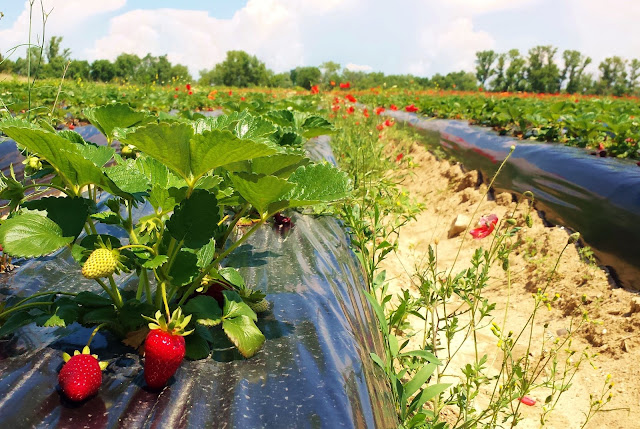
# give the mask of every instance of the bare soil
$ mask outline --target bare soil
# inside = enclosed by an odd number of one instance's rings
[[[559,295],[550,310],[539,311],[532,337],[531,355],[544,353],[542,348],[556,337],[566,336],[572,320],[578,321],[585,310],[592,321],[574,333],[573,348],[597,355],[591,365],[585,361],[572,381],[572,387],[563,396],[546,423],[547,427],[569,429],[582,427],[590,404],[590,394],[598,394],[603,387],[607,374],[611,374],[614,385],[611,391],[614,397],[585,427],[592,428],[640,428],[640,334],[640,299],[637,292],[616,287],[606,273],[593,262],[587,263],[576,245],[570,245],[564,253],[554,276],[547,289],[549,296]],[[457,273],[467,267],[475,248],[489,246],[491,237],[476,241],[466,232],[451,238],[447,235],[451,224],[459,213],[471,217],[480,203],[473,224],[483,215],[494,213],[501,219],[515,207],[514,197],[506,193],[483,198],[487,187],[479,182],[478,171],[465,171],[463,167],[438,158],[416,143],[390,143],[388,154],[392,160],[401,152],[404,178],[402,186],[426,207],[415,220],[402,229],[397,252],[388,256],[384,263],[392,292],[408,289],[416,295],[415,266],[424,265],[428,245],[437,245],[439,269],[450,269],[460,248],[453,272]],[[557,257],[567,242],[569,231],[559,226],[548,227],[533,209],[533,226],[520,231],[522,243],[510,258],[511,284],[509,288],[506,274],[499,266],[495,267],[484,297],[497,304],[493,316],[500,326],[507,308],[506,328],[518,332],[530,316],[534,305],[533,293],[545,286]],[[480,343],[479,352],[487,354],[494,371],[501,366],[502,352],[498,349],[496,338],[486,326],[477,332]],[[530,428],[539,427],[542,408],[547,392],[540,388],[529,395],[537,401],[534,406],[520,406],[525,418],[517,427]],[[474,351],[470,340],[462,348],[449,369],[451,377],[442,381],[455,383],[463,364],[473,361]],[[415,317],[412,321],[412,341],[421,342],[424,322]],[[521,204],[516,217],[522,219],[527,209],[527,204]],[[479,406],[487,400],[486,396],[476,399]],[[526,353],[526,343],[515,352]]]

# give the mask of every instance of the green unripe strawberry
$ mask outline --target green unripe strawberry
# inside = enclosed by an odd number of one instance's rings
[[[266,312],[269,308],[269,302],[265,299],[263,297],[263,299],[257,302],[247,302],[247,303],[252,310],[256,313],[261,313]]]
[[[128,145],[123,145],[121,148],[121,156],[126,158],[130,158],[135,156],[135,150],[134,146]]]
[[[118,265],[118,252],[110,249],[100,248],[93,251],[84,264],[82,270],[83,276],[89,279],[95,279],[107,277],[117,271]]]

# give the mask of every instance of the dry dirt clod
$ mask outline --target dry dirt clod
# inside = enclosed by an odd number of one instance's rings
[[[459,214],[453,221],[449,229],[448,234],[448,238],[452,238],[457,236],[461,234],[462,232],[466,230],[467,226],[469,225],[470,219],[469,217],[463,214]]]

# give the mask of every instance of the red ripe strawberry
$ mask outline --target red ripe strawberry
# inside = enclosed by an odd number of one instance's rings
[[[184,358],[186,350],[184,336],[189,334],[193,331],[184,332],[184,329],[188,324],[192,316],[183,317],[180,307],[171,316],[168,324],[160,311],[156,312],[155,319],[147,318],[153,322],[149,324],[150,331],[145,340],[145,357],[144,372],[145,380],[148,386],[153,389],[159,389],[166,385],[169,379],[176,372]]]
[[[82,401],[96,394],[101,386],[102,378],[102,370],[106,368],[108,362],[100,362],[96,355],[91,355],[88,347],[84,347],[82,353],[76,350],[73,357],[65,353],[63,355],[65,363],[60,372],[58,378],[59,384],[64,394],[72,401]]]

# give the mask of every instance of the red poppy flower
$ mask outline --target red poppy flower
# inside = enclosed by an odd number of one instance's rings
[[[385,109],[384,107],[378,107],[374,109],[374,113],[377,115],[379,115],[386,110]]]
[[[392,120],[388,119],[384,122],[384,125],[387,127],[391,127],[395,124],[394,123]]]
[[[193,93],[194,92],[190,91],[189,90],[188,95],[192,95]]]
[[[382,131],[384,128],[384,124],[379,124],[375,127],[380,131]]]
[[[410,112],[417,112],[419,109],[413,104],[412,104],[405,107],[405,111]]]
[[[336,82],[334,81],[330,81],[330,85],[333,86],[337,85],[336,84]]]
[[[317,85],[313,85],[311,88],[311,93],[314,94],[318,94],[319,92],[319,86]]]
[[[366,107],[363,111],[363,115],[367,118],[370,116],[369,113],[368,109]]]
[[[348,93],[345,97],[347,100],[353,103],[355,103],[357,101],[355,97],[353,95],[349,94]]]
[[[395,111],[399,110],[398,109],[398,107],[396,105],[392,104],[390,106],[390,110]]]
[[[338,97],[334,97],[333,104],[337,104],[336,105],[340,103],[341,101]]]
[[[333,105],[332,105],[331,109],[335,112],[339,110],[340,109],[340,105],[335,104]]]
[[[396,158],[396,162],[400,162],[403,158],[403,153],[399,153]]]
[[[231,90],[228,92],[229,97],[230,96],[232,96],[232,94],[233,94]]]
[[[245,101],[246,99],[243,95],[240,99],[241,101]]]
[[[343,115],[342,118],[345,119],[348,117],[345,115]]]
[[[176,94],[175,93],[174,98],[178,98],[178,94]]]
[[[192,85],[188,84],[187,83],[186,88],[189,92],[191,90],[191,86]]]
[[[175,91],[179,91],[180,89],[181,88],[177,87],[176,86]]]
[[[482,217],[478,223],[479,227],[471,230],[470,233],[474,239],[481,239],[486,237],[492,233],[498,220],[498,216],[494,214],[490,214],[490,215]]]
[[[341,89],[349,89],[350,87],[350,82],[345,82],[347,83],[340,83],[339,85]]]
[[[536,400],[528,396],[524,396],[519,399],[521,403],[528,406],[532,406],[536,404]]]
[[[361,122],[357,121],[356,120],[355,125],[360,125],[360,123]]]

